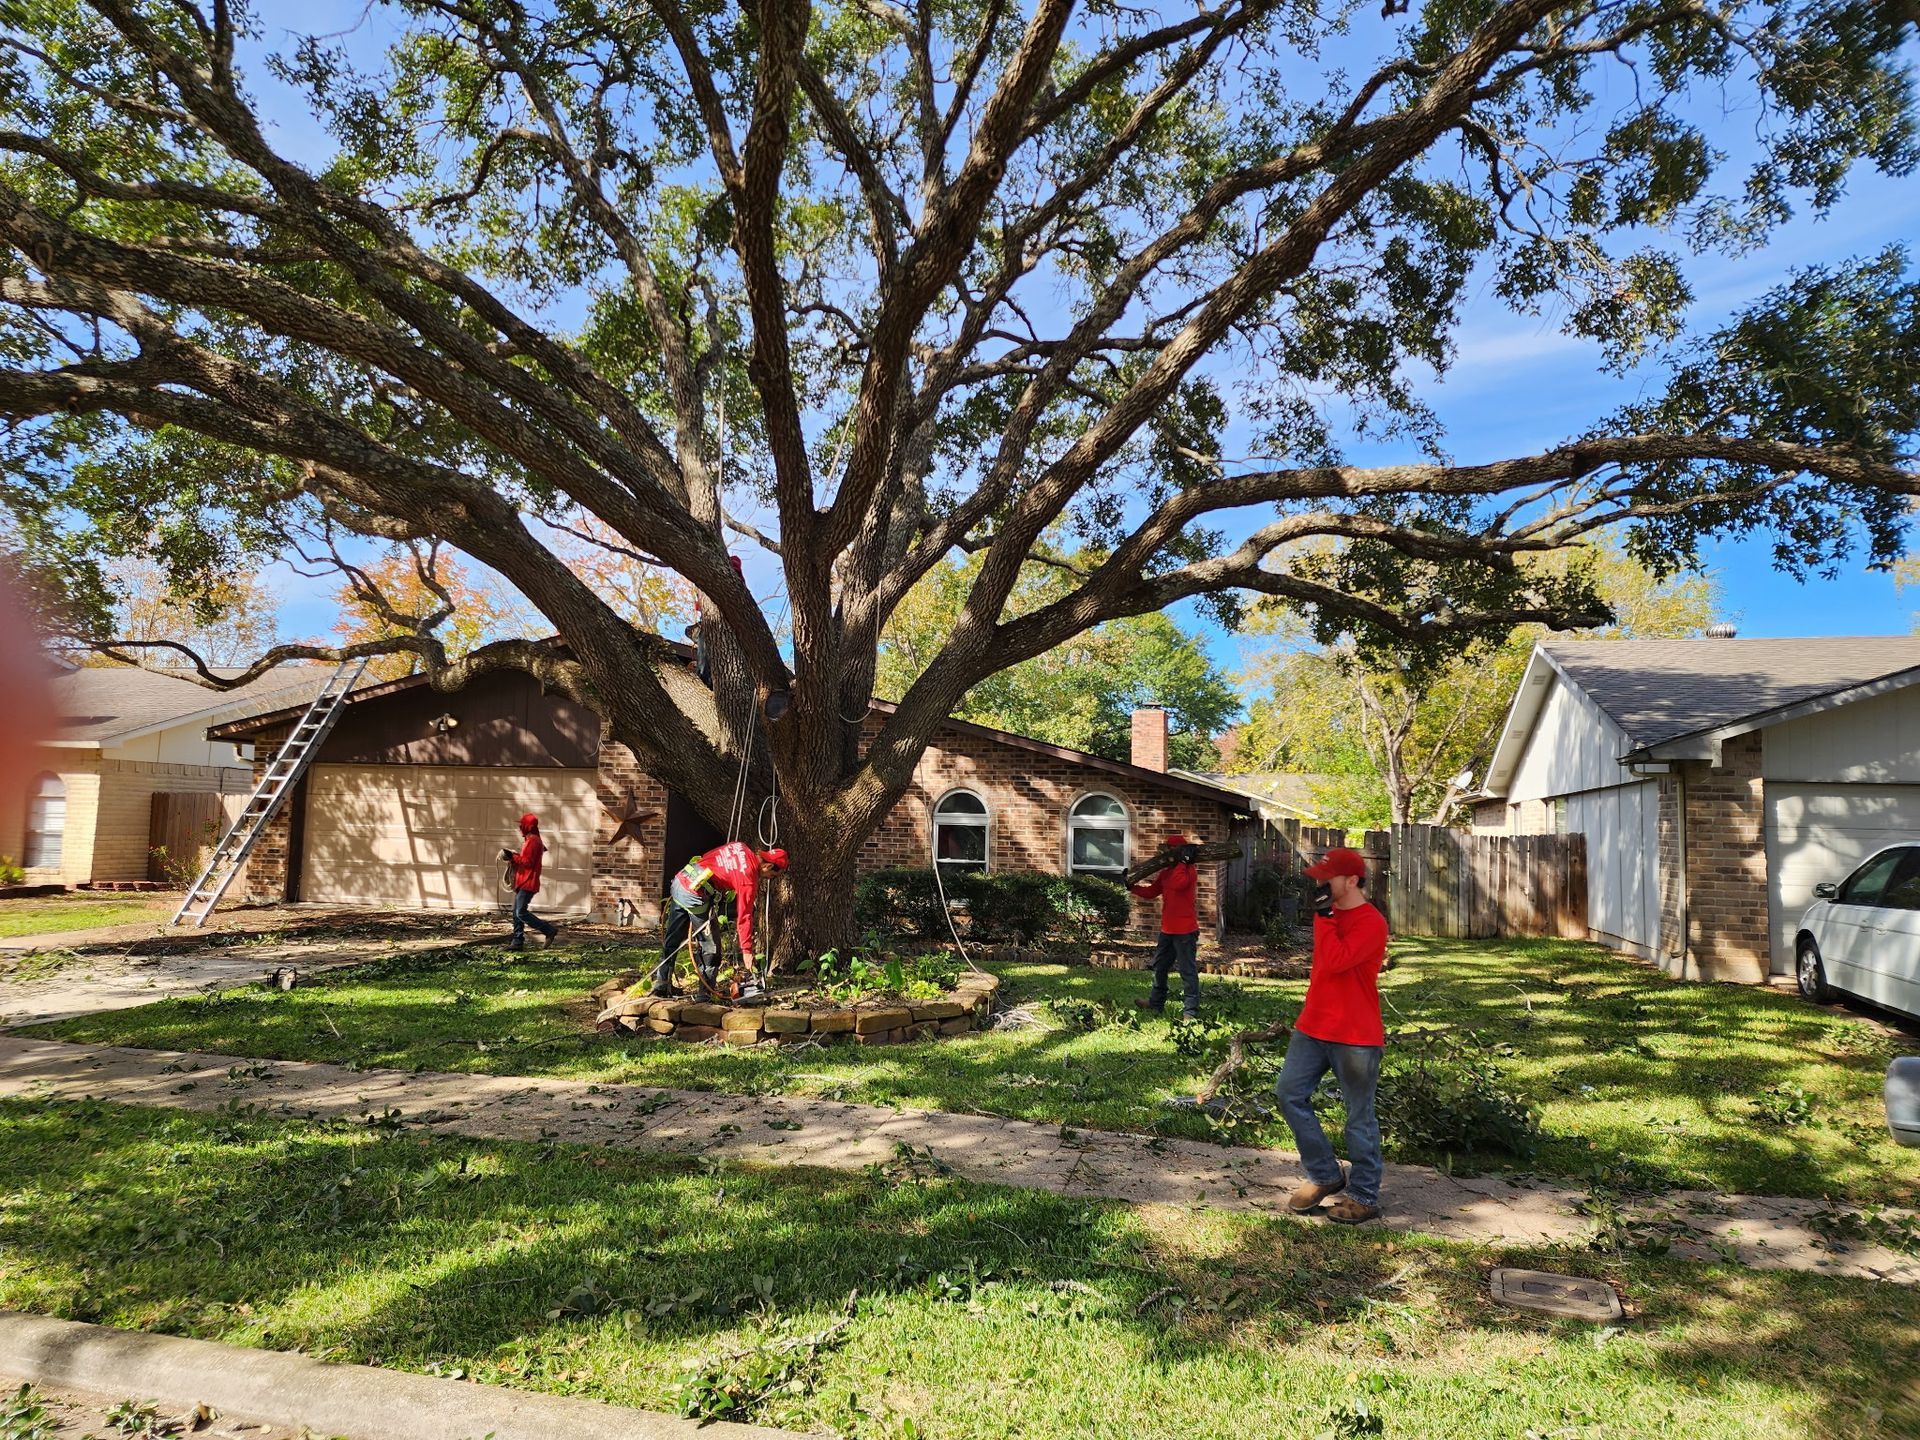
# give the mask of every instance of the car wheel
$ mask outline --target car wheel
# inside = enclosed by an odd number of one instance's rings
[[[1798,947],[1796,973],[1798,988],[1804,999],[1816,1003],[1822,1003],[1832,998],[1832,992],[1827,982],[1822,962],[1815,944],[1811,939],[1803,939]]]

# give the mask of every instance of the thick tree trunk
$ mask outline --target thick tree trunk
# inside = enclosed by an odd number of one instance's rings
[[[770,938],[769,954],[776,969],[791,973],[801,961],[812,961],[832,949],[844,954],[859,940],[854,919],[857,844],[846,849],[815,847],[798,835],[788,847],[791,865],[784,881],[777,886],[780,927]]]

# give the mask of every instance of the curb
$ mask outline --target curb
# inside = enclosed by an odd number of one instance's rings
[[[38,1385],[150,1400],[184,1408],[200,1403],[326,1436],[349,1436],[356,1440],[585,1440],[797,1440],[797,1432],[726,1423],[707,1423],[584,1400],[355,1365],[325,1363],[297,1354],[109,1328],[0,1310],[0,1373]]]

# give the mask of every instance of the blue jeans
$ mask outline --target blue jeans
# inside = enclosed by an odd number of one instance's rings
[[[1198,932],[1176,936],[1161,931],[1158,937],[1152,972],[1152,983],[1147,1003],[1155,1009],[1161,1008],[1166,1001],[1170,969],[1177,968],[1182,980],[1183,1013],[1189,1017],[1198,1014],[1199,976],[1197,965]]]
[[[1291,1037],[1276,1089],[1281,1111],[1293,1134],[1307,1174],[1316,1184],[1331,1185],[1340,1181],[1340,1169],[1330,1143],[1312,1107],[1312,1095],[1329,1069],[1335,1074],[1346,1109],[1345,1142],[1351,1167],[1347,1192],[1362,1205],[1377,1206],[1383,1170],[1380,1134],[1375,1104],[1383,1047],[1342,1044],[1322,1041],[1295,1030]]]
[[[514,893],[511,912],[512,926],[511,947],[518,948],[523,946],[525,927],[529,925],[550,940],[557,932],[557,927],[532,913],[531,906],[534,897],[532,892],[516,889]]]

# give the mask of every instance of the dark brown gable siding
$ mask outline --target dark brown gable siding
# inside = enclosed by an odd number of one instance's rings
[[[348,705],[317,759],[319,763],[445,765],[492,767],[591,769],[598,763],[601,723],[598,715],[561,697],[543,693],[536,679],[522,673],[503,672],[482,677],[456,693],[442,694],[424,686],[390,693],[375,700]],[[448,714],[460,723],[442,733],[434,722]]]

